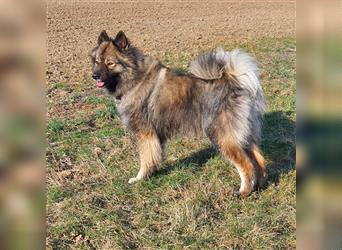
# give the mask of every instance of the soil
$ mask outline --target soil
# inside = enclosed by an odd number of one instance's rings
[[[163,1],[159,0],[145,1],[59,1],[47,0],[47,83],[64,82],[76,83],[90,77],[90,61],[88,55],[89,51],[94,47],[98,36],[101,30],[105,30],[113,36],[120,30],[124,31],[133,44],[146,53],[160,58],[167,53],[196,53],[203,50],[212,49],[223,44],[242,42],[263,37],[277,37],[295,34],[295,1],[181,1]]]

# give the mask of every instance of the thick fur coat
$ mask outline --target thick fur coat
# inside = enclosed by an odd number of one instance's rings
[[[244,52],[237,50],[229,52],[219,49],[199,56],[190,63],[189,73],[183,73],[165,66],[156,59],[142,54],[139,50],[132,46],[123,32],[119,32],[115,38],[110,38],[104,30],[99,36],[97,46],[92,50],[91,55],[93,66],[93,77],[97,82],[97,86],[105,89],[114,97],[120,117],[124,125],[135,137],[138,143],[141,165],[140,171],[136,177],[130,179],[128,183],[133,183],[148,176],[161,165],[167,139],[175,135],[196,136],[207,136],[220,151],[226,159],[231,161],[236,166],[241,179],[240,194],[244,196],[262,184],[266,176],[264,160],[257,145],[260,138],[262,117],[265,109],[265,100],[259,80],[259,72],[257,64],[253,58]]]

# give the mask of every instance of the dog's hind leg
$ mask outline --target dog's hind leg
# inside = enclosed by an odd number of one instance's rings
[[[209,127],[207,130],[207,134],[210,139],[218,148],[226,160],[231,161],[236,168],[239,174],[241,182],[239,191],[239,195],[243,197],[248,195],[256,187],[257,177],[257,172],[253,164],[253,162],[248,155],[244,148],[231,137],[229,132],[222,126],[218,126],[216,122],[216,126]]]
[[[241,182],[239,192],[240,196],[246,197],[255,187],[256,183],[256,172],[252,162],[246,153],[239,145],[233,144],[223,139],[224,140],[220,140],[219,148],[225,159],[230,160],[235,166],[240,176]]]
[[[137,136],[138,142],[140,161],[140,169],[136,177],[128,179],[130,184],[141,180],[150,175],[160,166],[162,159],[162,147],[159,139],[157,135],[151,131],[141,133]]]
[[[257,145],[256,145],[253,141],[246,150],[246,152],[250,158],[254,163],[256,169],[257,179],[256,187],[261,187],[265,181],[265,180],[267,177],[267,176],[264,157],[262,155],[261,151]]]

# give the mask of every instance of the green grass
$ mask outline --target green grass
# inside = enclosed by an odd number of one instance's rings
[[[48,122],[47,126],[47,130],[51,133],[57,134],[61,133],[64,129],[64,125],[65,126],[63,121],[56,119],[52,119]]]
[[[55,94],[48,106],[50,113],[47,129],[48,140],[47,161],[48,166],[47,215],[47,242],[48,248],[59,249],[208,249],[288,249],[295,248],[295,217],[296,204],[295,185],[296,177],[294,168],[295,160],[295,51],[295,40],[292,36],[283,38],[267,38],[249,42],[238,46],[257,57],[262,69],[261,81],[267,98],[268,110],[264,122],[262,147],[267,163],[269,175],[267,184],[264,189],[244,199],[239,199],[234,196],[234,192],[239,186],[240,181],[235,169],[222,158],[210,145],[207,140],[173,139],[168,146],[168,156],[162,170],[143,182],[128,186],[127,180],[138,172],[139,165],[136,150],[128,135],[122,127],[116,115],[116,110],[110,98],[93,91],[93,86],[87,82],[84,87],[61,84],[52,85],[50,92],[67,89],[71,96]],[[167,65],[183,71],[191,58],[187,53],[177,55],[167,55],[161,60]],[[67,115],[60,111],[60,107],[66,107],[74,110]],[[224,49],[234,49],[238,44],[228,44]]]
[[[49,203],[56,203],[60,202],[66,198],[71,196],[72,194],[72,192],[65,190],[63,190],[63,187],[53,187],[49,190],[48,194],[47,199]]]

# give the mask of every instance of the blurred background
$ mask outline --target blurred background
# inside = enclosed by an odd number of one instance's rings
[[[45,74],[44,70],[45,58],[45,9],[42,1],[28,0],[0,0],[0,7],[0,249],[40,249],[45,248],[45,225],[45,207],[44,184],[45,178],[44,161],[45,155],[44,116],[45,112],[44,89]]]
[[[342,158],[342,42],[342,2],[338,0],[320,1],[297,1],[297,8],[297,121],[297,249],[342,249]]]
[[[45,16],[46,10],[44,1],[34,0],[0,0],[0,157],[0,249],[38,249],[45,248],[45,121]],[[297,115],[297,249],[342,249],[342,167],[342,84],[342,2],[336,0],[324,1],[297,1]]]

